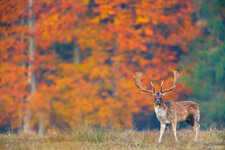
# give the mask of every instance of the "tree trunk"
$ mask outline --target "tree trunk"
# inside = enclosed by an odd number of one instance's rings
[[[25,98],[23,94],[21,97],[21,105],[22,105],[20,108],[19,113],[20,113],[19,117],[19,121],[18,132],[21,132],[23,129],[23,107],[21,107],[24,105],[24,98]],[[21,46],[24,42],[24,33],[25,32],[21,31],[21,35],[20,40]],[[25,68],[25,63],[24,59],[22,59],[21,66],[22,70],[26,69]],[[22,14],[21,21],[21,26],[24,30],[24,17]],[[25,75],[24,73],[21,80],[23,81],[25,76]],[[22,54],[23,55],[24,55],[23,48],[23,47],[21,48]]]
[[[45,131],[44,125],[45,119],[45,118],[42,114],[40,117],[39,123],[38,134],[39,136],[43,136]]]
[[[34,36],[31,32],[29,40],[29,62],[28,66],[30,71],[33,66],[34,57],[35,51],[34,53],[35,49]],[[33,11],[33,0],[28,0],[29,8],[29,13],[30,17],[28,21],[29,25],[29,30],[32,31],[34,30],[35,26],[35,21]],[[28,83],[30,86],[30,93],[33,94],[36,92],[36,84],[35,75],[34,71],[31,71],[27,73],[29,78]],[[24,126],[23,128],[25,132],[29,131],[31,130],[30,123],[30,117],[31,113],[29,108],[26,107],[25,109],[24,122]],[[29,101],[26,101],[26,106],[29,106]],[[29,99],[31,99],[31,96],[28,96]]]
[[[75,64],[80,64],[81,62],[81,55],[80,50],[78,45],[74,45],[74,53],[73,57],[75,57],[73,59]]]
[[[113,73],[114,71],[112,79],[112,84],[113,88],[112,95],[114,98],[118,98],[117,91],[117,83],[116,83],[118,75],[119,69],[119,62],[117,59],[113,61]],[[115,46],[113,50],[113,55],[114,57],[118,57],[119,55],[119,49],[117,39],[118,41],[118,35],[116,35],[115,44]]]

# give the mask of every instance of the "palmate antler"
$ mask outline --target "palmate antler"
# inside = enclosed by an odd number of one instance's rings
[[[134,78],[134,82],[137,88],[139,88],[141,91],[151,93],[155,93],[155,89],[153,84],[151,81],[152,89],[153,90],[150,90],[144,89],[141,82],[142,74],[141,72],[135,72],[137,73],[133,76]],[[171,88],[166,90],[162,90],[163,84],[163,80],[161,83],[161,87],[160,91],[161,93],[165,93],[173,90],[176,86],[177,80],[178,82],[179,75],[177,71],[174,71],[174,82]]]
[[[177,71],[174,71],[174,82],[171,88],[166,90],[162,90],[163,84],[163,80],[161,83],[161,91],[160,89],[161,93],[163,93],[168,92],[173,90],[176,86],[177,80],[178,82],[179,75]]]
[[[142,74],[141,72],[135,72],[137,73],[133,76],[134,78],[134,82],[137,88],[139,88],[141,91],[151,93],[155,93],[155,89],[153,84],[151,81],[151,84],[153,88],[153,90],[150,90],[144,89],[141,82]]]

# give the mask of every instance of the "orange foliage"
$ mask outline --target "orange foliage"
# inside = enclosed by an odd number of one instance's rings
[[[46,117],[45,127],[73,127],[87,120],[91,125],[112,126],[116,128],[132,128],[133,124],[133,115],[142,112],[144,107],[152,110],[153,101],[151,95],[140,93],[135,87],[133,81],[133,75],[135,71],[140,71],[144,72],[143,83],[146,88],[149,87],[149,82],[153,81],[157,86],[161,80],[165,80],[164,87],[167,88],[171,86],[173,80],[173,76],[170,70],[177,68],[178,57],[179,53],[187,51],[187,46],[194,37],[198,34],[198,30],[194,25],[192,21],[191,14],[195,11],[190,0],[175,0],[171,1],[161,0],[150,1],[144,0],[135,1],[125,0],[97,0],[93,1],[83,0],[63,0],[44,0],[36,1],[35,8],[36,27],[35,31],[28,31],[28,25],[25,23],[28,17],[27,3],[23,0],[0,2],[0,6],[1,18],[0,22],[8,25],[0,27],[0,31],[3,36],[0,39],[0,96],[1,111],[0,124],[4,124],[6,119],[11,121],[23,113],[24,107],[29,107],[32,111],[32,120],[33,126],[37,126],[39,116],[42,115]],[[37,90],[30,100],[30,106],[24,106],[24,101],[20,98],[28,95],[27,88],[27,71],[22,64],[23,62],[27,63],[28,34],[35,34],[36,51],[33,70],[35,70],[37,79]],[[78,45],[85,55],[84,59],[80,65],[74,64],[70,62],[64,63],[52,49],[55,42]],[[183,84],[179,84],[176,92],[172,92],[165,97],[169,100],[175,100],[189,92]],[[24,27],[17,23],[24,17],[25,21]],[[18,119],[11,124],[18,128]],[[24,33],[24,39],[21,43],[21,33]]]
[[[0,29],[0,84],[0,124],[9,124],[13,127],[18,127],[18,119],[23,112],[21,111],[24,107],[22,98],[26,95],[27,91],[27,77],[24,76],[27,70],[23,64],[23,62],[26,58],[24,55],[25,45],[24,41],[26,37],[24,36],[22,41],[23,28],[20,23],[21,17],[24,12],[24,5],[26,2],[22,0],[11,0],[7,1],[0,1],[0,20],[1,24]]]

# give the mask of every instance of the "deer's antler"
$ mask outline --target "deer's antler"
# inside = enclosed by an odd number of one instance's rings
[[[133,76],[134,78],[134,82],[137,88],[138,88],[142,91],[144,92],[155,93],[155,89],[153,83],[152,85],[152,81],[151,84],[153,88],[153,90],[150,90],[144,89],[141,82],[142,74],[141,72],[135,72],[137,73]]]
[[[163,80],[161,83],[161,91],[160,89],[161,93],[163,93],[168,92],[173,90],[176,86],[177,80],[178,82],[179,75],[177,71],[174,71],[174,82],[171,88],[166,90],[162,90],[163,84]]]

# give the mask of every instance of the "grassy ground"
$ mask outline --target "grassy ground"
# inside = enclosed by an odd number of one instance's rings
[[[194,143],[193,138],[194,134],[191,129],[180,130],[177,132],[179,141],[181,142],[177,143],[175,142],[174,137],[172,131],[167,129],[164,134],[161,145],[157,144],[159,133],[157,130],[153,131],[138,131],[130,130],[124,131],[102,130],[87,127],[78,130],[61,132],[53,130],[48,131],[44,137],[37,136],[33,133],[23,133],[19,135],[15,134],[0,135],[0,149],[27,150],[80,150],[111,149],[115,150],[119,149],[123,149],[125,150],[130,149],[134,150],[157,149],[175,150],[176,149],[181,150],[185,149],[190,150],[198,150],[225,149],[225,130],[221,131],[215,130],[200,131],[199,137],[199,141],[196,143]]]

